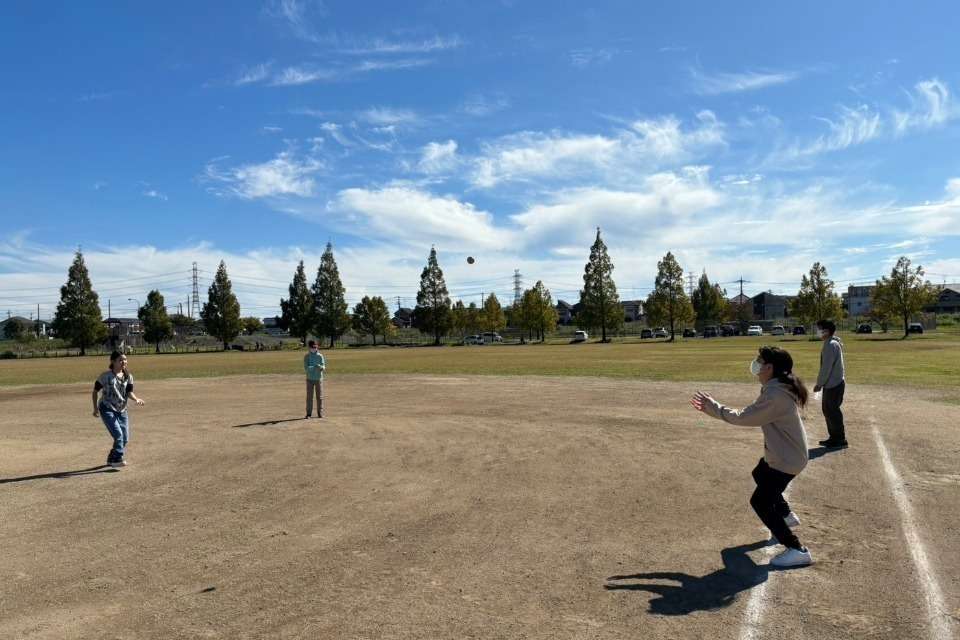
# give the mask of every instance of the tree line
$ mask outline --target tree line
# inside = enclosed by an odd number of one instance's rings
[[[486,295],[480,305],[451,301],[435,247],[431,249],[423,270],[411,320],[414,327],[433,338],[438,346],[445,336],[500,331],[509,326],[521,329],[521,340],[542,340],[558,326],[558,311],[549,289],[539,280],[513,305],[503,307],[495,294]],[[288,297],[280,299],[279,326],[304,342],[312,335],[332,346],[349,330],[385,342],[397,331],[386,303],[381,296],[364,296],[350,312],[331,243],[327,244],[312,284],[308,284],[304,262],[300,260],[288,289]],[[750,322],[753,316],[752,303],[731,304],[724,289],[703,272],[690,296],[684,288],[684,270],[670,251],[658,263],[654,287],[644,301],[648,324],[669,327],[671,341],[680,329],[694,324],[698,329],[728,321]],[[77,250],[52,321],[53,332],[85,354],[88,347],[101,344],[109,337],[81,250]],[[625,319],[613,275],[614,266],[598,227],[585,270],[575,322],[581,328],[599,332],[602,342],[623,326]],[[872,294],[872,308],[866,319],[885,327],[895,321],[903,323],[905,337],[911,320],[938,297],[938,289],[924,278],[924,269],[902,256],[888,275],[876,281]],[[242,332],[253,333],[264,328],[259,318],[243,317],[225,265],[221,260],[200,314],[201,327],[227,347]],[[801,279],[800,288],[789,306],[790,315],[806,325],[822,318],[838,320],[843,316],[841,300],[825,266],[817,261]],[[158,290],[151,290],[138,313],[145,341],[160,349],[160,344],[197,325],[196,320],[181,314],[167,315],[164,298]],[[23,340],[31,330],[21,322],[9,320],[4,328],[5,339]]]

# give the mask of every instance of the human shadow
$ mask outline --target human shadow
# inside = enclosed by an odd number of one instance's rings
[[[808,450],[808,456],[809,460],[814,460],[828,454],[843,451],[843,448],[837,447],[831,447],[820,446]]]
[[[270,426],[290,422],[296,422],[304,420],[303,418],[289,418],[287,419],[269,420],[258,422],[234,425],[230,428],[244,428],[260,426]]]
[[[77,470],[58,472],[54,472],[14,478],[0,478],[0,484],[15,483],[43,479],[62,479],[104,473],[112,473],[119,470],[106,465],[98,465],[98,466]]]
[[[703,576],[694,576],[679,572],[653,572],[612,576],[608,580],[613,581],[652,580],[672,581],[680,584],[664,584],[655,582],[606,584],[604,589],[611,590],[647,591],[658,595],[649,602],[649,613],[668,616],[685,615],[698,611],[711,611],[727,607],[733,603],[739,593],[759,585],[767,580],[769,569],[767,565],[758,565],[749,557],[748,552],[767,546],[769,541],[763,540],[754,543],[723,549],[720,554],[725,567]]]

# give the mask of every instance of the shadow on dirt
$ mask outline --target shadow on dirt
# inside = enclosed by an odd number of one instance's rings
[[[808,454],[809,460],[814,460],[828,454],[832,453],[836,453],[844,450],[844,448],[834,447],[829,448],[823,446],[819,446],[808,450]]]
[[[663,584],[654,582],[606,584],[604,589],[611,590],[645,591],[659,595],[651,600],[649,606],[650,613],[669,616],[686,615],[698,611],[710,611],[727,607],[735,601],[738,594],[766,582],[770,569],[765,565],[757,565],[746,553],[768,546],[765,540],[749,544],[723,549],[720,554],[725,567],[704,576],[694,576],[679,572],[653,572],[628,575],[611,576],[608,581],[627,581],[648,580],[671,581],[680,584]]]
[[[59,472],[55,472],[15,478],[0,478],[0,484],[15,483],[43,479],[64,479],[82,476],[92,475],[102,473],[114,473],[120,471],[107,465],[100,465],[84,469]]]
[[[289,418],[287,419],[269,420],[258,422],[234,425],[230,428],[244,428],[260,426],[270,426],[290,422],[296,422],[303,421],[305,418]]]

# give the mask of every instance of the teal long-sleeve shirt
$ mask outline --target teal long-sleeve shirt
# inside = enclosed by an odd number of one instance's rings
[[[308,352],[305,356],[303,361],[304,365],[304,370],[309,380],[322,380],[325,368],[325,359],[323,355],[318,352],[316,354]]]

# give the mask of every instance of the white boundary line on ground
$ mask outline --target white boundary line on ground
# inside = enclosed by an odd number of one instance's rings
[[[892,462],[887,449],[876,425],[875,421],[872,417],[870,421],[873,434],[890,487],[900,512],[903,534],[916,569],[918,580],[924,592],[924,601],[929,624],[928,635],[931,640],[953,640],[952,620],[948,617],[943,597],[917,529],[915,516],[902,480]]]
[[[767,579],[752,589],[744,612],[743,621],[740,629],[739,640],[757,640],[762,637],[761,631],[764,609],[767,602],[766,592],[768,586],[776,572],[771,571],[767,574]],[[763,558],[768,562],[774,556],[777,549],[777,544],[763,548]],[[762,531],[769,536],[771,532],[763,526]],[[791,487],[783,494],[786,499]]]

